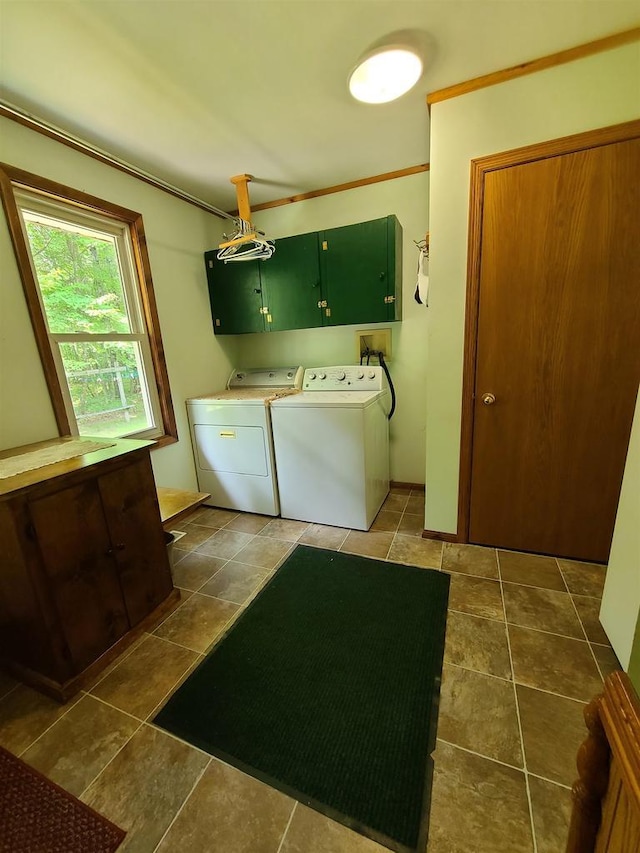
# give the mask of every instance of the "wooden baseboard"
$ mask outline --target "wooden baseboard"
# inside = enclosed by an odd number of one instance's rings
[[[425,484],[420,484],[398,481],[390,481],[389,486],[391,488],[395,488],[411,490],[418,491],[424,493],[425,491]]]
[[[421,536],[426,539],[431,539],[439,541],[454,543],[458,543],[461,541],[457,533],[455,534],[441,532],[435,531],[423,530]]]

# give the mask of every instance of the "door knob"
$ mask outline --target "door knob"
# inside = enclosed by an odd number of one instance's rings
[[[482,400],[483,404],[487,406],[492,405],[496,402],[496,398],[494,394],[490,393],[486,393],[482,395]]]

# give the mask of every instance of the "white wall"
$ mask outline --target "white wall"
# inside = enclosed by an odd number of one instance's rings
[[[179,436],[178,443],[151,452],[157,484],[193,490],[197,488],[185,407],[185,398],[223,387],[236,360],[235,339],[217,340],[213,334],[203,256],[203,252],[218,244],[222,220],[151,186],[9,120],[0,117],[0,160],[9,164],[142,213],[147,240],[162,336]],[[57,430],[4,215],[0,215],[0,446],[1,450],[57,436]]]
[[[640,116],[640,44],[636,43],[432,105],[431,123],[430,233],[431,237],[431,304],[428,321],[426,448],[426,529],[451,533],[457,530],[457,509],[466,274],[470,160],[522,146],[635,119]]]
[[[392,357],[389,368],[397,395],[397,408],[390,425],[391,463],[391,479],[402,482],[423,483],[425,466],[426,355],[426,329],[428,309],[414,301],[418,252],[414,242],[423,239],[428,227],[429,172],[417,174],[282,206],[257,213],[254,218],[257,224],[271,239],[351,224],[395,214],[403,227],[403,320],[388,325],[392,330]],[[365,324],[239,336],[239,359],[243,366],[274,366],[292,363],[315,366],[357,362],[355,331],[373,326]],[[425,161],[427,157],[427,140],[425,140]]]
[[[640,611],[640,393],[637,402],[624,473],[600,614],[601,621],[622,666],[626,668],[630,660]]]

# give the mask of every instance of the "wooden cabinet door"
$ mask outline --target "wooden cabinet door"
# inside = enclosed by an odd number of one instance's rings
[[[320,283],[320,267],[318,255],[318,233],[314,232],[275,240],[276,252],[267,260],[259,262],[259,267],[264,307],[268,308],[267,321],[267,329],[273,331],[318,327],[322,325],[323,310],[319,303],[322,298]]]
[[[79,672],[95,660],[128,631],[129,623],[98,489],[94,480],[34,500],[29,503],[29,510],[38,544],[50,594],[53,600],[75,671]]]
[[[265,316],[262,312],[263,305],[258,260],[226,263],[217,260],[215,250],[205,253],[205,260],[214,329],[215,334],[234,334],[260,332],[265,330]]]
[[[112,545],[117,563],[126,609],[131,626],[135,626],[169,595],[173,586],[157,500],[154,480],[149,459],[142,458],[122,468],[99,477],[98,484]]]
[[[640,204],[640,139],[636,138],[486,171],[484,175],[477,345],[475,375],[469,542],[602,562],[608,558],[640,374],[640,243],[638,227]]]
[[[325,312],[325,325],[334,325],[383,322],[390,319],[390,305],[393,312],[393,304],[388,297],[395,294],[395,263],[390,269],[389,236],[389,220],[396,220],[393,216],[379,219],[320,232],[320,259],[322,271],[323,296],[329,313]]]

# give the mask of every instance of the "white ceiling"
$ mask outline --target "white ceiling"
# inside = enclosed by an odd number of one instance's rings
[[[235,191],[228,177],[245,172],[255,176],[250,191],[253,204],[423,163],[429,161],[427,92],[639,25],[640,9],[637,0],[393,0],[93,0],[0,0],[0,98],[21,108],[214,205],[227,209],[235,207]],[[415,32],[427,50],[426,69],[417,87],[398,101],[381,105],[363,105],[349,98],[345,79],[361,53],[386,34],[407,29]]]

